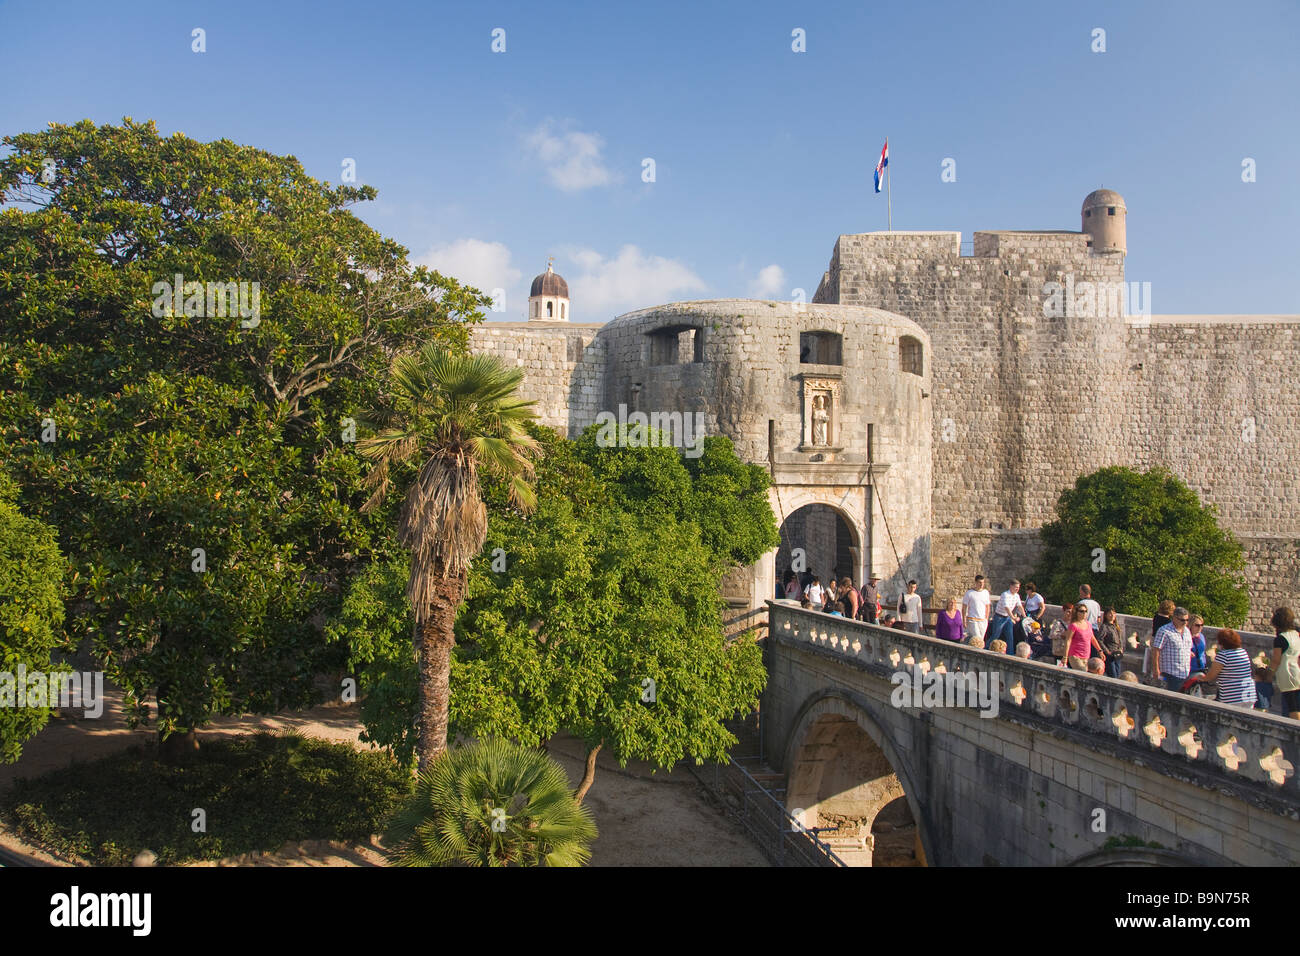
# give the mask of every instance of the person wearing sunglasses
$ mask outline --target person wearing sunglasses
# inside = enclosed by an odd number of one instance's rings
[[[1190,614],[1184,607],[1176,607],[1173,612],[1171,623],[1160,629],[1151,641],[1152,661],[1152,676],[1159,678],[1161,686],[1169,690],[1180,691],[1190,675],[1190,666],[1192,650],[1192,636],[1188,625]]]

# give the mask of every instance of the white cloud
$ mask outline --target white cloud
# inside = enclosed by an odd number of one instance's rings
[[[490,296],[495,288],[513,289],[523,277],[521,270],[511,265],[511,252],[505,244],[498,242],[489,242],[473,238],[462,238],[446,244],[434,246],[414,260],[416,264],[423,265],[455,278],[463,284],[474,286]]]
[[[585,249],[570,252],[568,257],[581,271],[566,278],[569,283],[575,318],[580,321],[604,321],[624,312],[666,303],[706,289],[706,283],[687,266],[679,261],[644,254],[637,246],[628,244],[622,247],[614,258],[606,258],[593,250]]]
[[[563,191],[572,192],[615,182],[615,176],[605,164],[602,154],[604,140],[599,134],[566,130],[554,131],[552,121],[547,120],[525,138],[525,144],[546,167],[547,176],[551,183]]]
[[[781,298],[786,295],[785,285],[786,281],[784,270],[777,264],[771,264],[761,269],[756,277],[750,285],[750,293],[753,297],[767,299]]]

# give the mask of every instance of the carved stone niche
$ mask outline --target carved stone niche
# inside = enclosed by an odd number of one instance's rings
[[[843,450],[840,431],[840,421],[842,413],[842,384],[839,376],[822,373],[817,375],[801,375],[802,409],[803,424],[799,452],[815,454],[814,460],[834,460],[834,454]]]

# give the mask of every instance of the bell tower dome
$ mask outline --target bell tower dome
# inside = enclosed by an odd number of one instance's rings
[[[528,320],[541,322],[570,321],[569,306],[569,293],[566,281],[553,271],[553,257],[548,257],[548,270],[534,278],[531,285],[528,312]]]

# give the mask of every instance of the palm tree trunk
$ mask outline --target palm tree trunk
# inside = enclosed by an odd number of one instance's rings
[[[441,579],[437,586],[427,615],[419,628],[417,646],[419,680],[418,711],[419,726],[418,743],[419,771],[424,772],[447,748],[448,723],[450,694],[449,681],[451,652],[455,642],[454,625],[456,616],[465,594],[468,574]]]
[[[585,764],[584,775],[574,795],[576,803],[580,805],[587,792],[593,784],[596,767],[597,756],[603,744],[603,740],[588,752]]]

